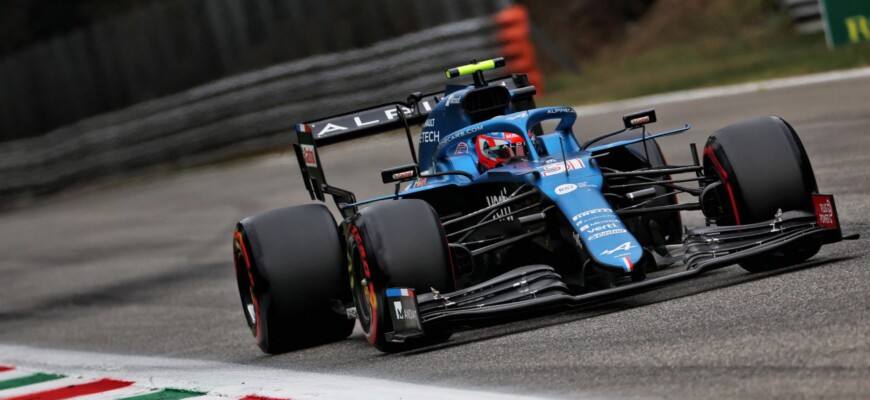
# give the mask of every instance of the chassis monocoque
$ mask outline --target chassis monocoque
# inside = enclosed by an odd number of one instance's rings
[[[808,156],[792,127],[779,117],[761,117],[726,127],[711,135],[700,156],[692,144],[692,165],[667,165],[655,139],[689,130],[689,126],[650,135],[645,127],[657,120],[653,109],[624,116],[624,128],[581,144],[573,134],[576,113],[569,107],[534,108],[534,90],[522,73],[486,82],[482,71],[504,65],[496,59],[447,70],[447,76],[473,75],[474,83],[447,86],[445,92],[411,95],[407,102],[391,103],[297,125],[296,153],[305,186],[314,201],[331,194],[343,219],[338,224],[322,203],[289,207],[250,216],[236,225],[233,250],[237,279],[246,320],[263,352],[275,353],[347,338],[358,319],[368,341],[380,350],[390,352],[447,340],[453,330],[606,300],[646,290],[734,263],[753,273],[799,263],[816,254],[822,245],[843,240],[832,196],[819,194]],[[359,202],[352,192],[327,184],[316,146],[340,136],[405,127],[414,163],[381,171],[384,183],[395,183],[394,194]],[[488,170],[478,165],[475,137],[498,133],[520,135],[528,151]],[[706,225],[684,230],[680,211],[700,210]],[[423,129],[415,152],[408,124],[423,121]],[[693,195],[697,201],[677,203],[677,194]]]

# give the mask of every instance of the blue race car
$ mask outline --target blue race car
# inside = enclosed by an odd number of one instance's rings
[[[648,134],[646,126],[657,121],[654,109],[623,116],[624,128],[580,144],[572,131],[577,114],[569,107],[535,108],[534,89],[522,73],[487,81],[482,72],[505,65],[499,58],[447,70],[446,77],[473,76],[471,84],[448,85],[443,93],[413,93],[406,102],[385,104],[297,125],[295,150],[306,189],[316,201],[331,195],[343,219],[338,224],[323,203],[289,207],[250,216],[237,224],[233,245],[237,282],[247,323],[263,352],[276,353],[347,338],[358,319],[368,341],[381,351],[392,352],[444,341],[456,330],[556,310],[587,305],[647,290],[735,263],[752,273],[797,264],[816,254],[822,245],[856,237],[842,235],[832,195],[820,195],[806,152],[792,127],[779,117],[763,117],[731,125],[711,135],[700,156],[692,144],[692,165],[667,165],[655,139],[689,130],[690,126],[659,133]],[[327,184],[316,146],[350,136],[405,127],[414,163],[381,171],[383,183],[396,185],[392,195],[358,201],[352,192]],[[702,212],[706,226],[685,230],[679,213],[690,209]],[[422,122],[423,126],[416,152],[408,124]],[[677,194],[692,194],[698,201],[677,203]]]

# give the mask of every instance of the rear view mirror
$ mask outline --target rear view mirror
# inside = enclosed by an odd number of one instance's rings
[[[382,179],[383,183],[401,182],[413,180],[419,175],[418,167],[415,163],[402,166],[394,167],[387,169],[381,171]]]
[[[654,108],[646,110],[625,115],[622,118],[626,129],[638,128],[647,124],[657,122],[656,114]]]

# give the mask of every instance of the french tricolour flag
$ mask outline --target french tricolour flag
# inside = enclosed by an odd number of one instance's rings
[[[625,272],[632,272],[633,268],[633,264],[630,258],[626,256],[622,258],[623,264],[625,265],[623,265]]]
[[[387,297],[414,297],[413,289],[401,288],[388,288],[386,292]]]

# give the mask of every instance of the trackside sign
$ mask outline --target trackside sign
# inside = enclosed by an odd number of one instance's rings
[[[819,0],[822,11],[828,47],[833,48],[844,45],[865,42],[870,42],[870,0]]]

